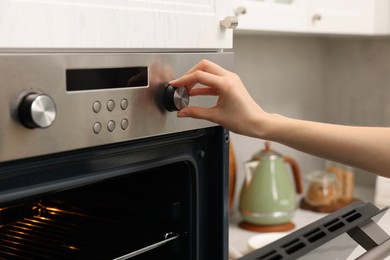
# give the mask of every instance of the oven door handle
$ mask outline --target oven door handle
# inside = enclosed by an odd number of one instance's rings
[[[170,241],[177,239],[180,235],[172,232],[168,232],[170,233],[166,233],[163,240],[153,244],[140,249],[114,259],[112,260],[123,260],[131,258],[137,255],[141,254],[159,247]]]

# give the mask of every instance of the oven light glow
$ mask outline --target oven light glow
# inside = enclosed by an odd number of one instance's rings
[[[15,233],[19,235],[23,235],[21,236],[26,235],[28,236],[29,234],[24,232],[18,231],[13,231],[13,233]]]
[[[22,243],[15,241],[7,239],[3,240],[3,241],[14,244],[19,245],[23,244]],[[23,240],[23,238],[18,236],[6,235],[12,239],[21,240]]]
[[[35,216],[40,220],[51,220],[48,218],[40,216]],[[40,223],[40,221],[36,220],[31,220],[31,221],[36,223]]]
[[[74,250],[80,250],[80,249],[74,246],[68,245],[70,246],[65,246],[69,249]]]
[[[54,207],[47,207],[46,209],[50,211],[59,212],[63,211],[59,209]]]
[[[31,229],[26,227],[18,226],[14,226],[17,227],[19,229],[21,229],[27,231],[31,231]]]

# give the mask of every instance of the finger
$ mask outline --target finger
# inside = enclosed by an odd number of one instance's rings
[[[222,80],[221,77],[207,72],[201,71],[199,71],[199,70],[192,73],[171,81],[168,83],[175,87],[182,86],[186,86],[189,90],[193,88],[197,83],[199,83],[203,85],[219,89],[222,84]]]
[[[197,96],[204,95],[202,96],[209,95],[215,96],[219,94],[219,92],[212,88],[208,87],[203,87],[205,88],[195,88],[191,89],[189,93],[191,97],[192,96]]]
[[[215,63],[205,59],[201,61],[189,70],[187,71],[185,75],[190,74],[198,70],[199,70],[211,73],[217,75],[221,75],[219,76],[226,74],[228,71],[223,68]]]

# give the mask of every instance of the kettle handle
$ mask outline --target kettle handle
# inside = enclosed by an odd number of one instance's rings
[[[296,161],[292,158],[287,156],[283,156],[284,161],[289,164],[290,164],[294,178],[295,181],[296,191],[298,194],[302,194],[303,190],[302,178],[301,177],[300,169]]]

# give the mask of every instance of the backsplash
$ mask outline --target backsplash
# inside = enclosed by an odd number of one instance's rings
[[[336,38],[293,35],[254,35],[236,34],[234,38],[235,69],[254,98],[266,111],[276,113],[295,118],[341,124],[383,126],[390,125],[390,39],[370,38]],[[232,133],[231,139],[235,148],[237,164],[237,181],[236,196],[241,188],[243,177],[243,163],[251,158],[252,154],[263,148],[264,141],[238,135]],[[295,158],[300,164],[303,176],[314,170],[324,168],[324,160],[302,153],[279,144],[273,143],[273,148],[281,153]],[[374,187],[375,183],[375,176],[356,170],[356,184]]]
[[[325,117],[326,121],[334,123],[368,126],[390,126],[390,39],[382,39],[378,38],[374,39],[367,38],[365,39],[333,39],[328,41],[325,47],[326,61],[326,67],[324,79],[325,97]],[[358,170],[357,178],[356,182],[362,185],[367,184],[371,186],[375,185],[375,176],[371,174],[365,174]]]

